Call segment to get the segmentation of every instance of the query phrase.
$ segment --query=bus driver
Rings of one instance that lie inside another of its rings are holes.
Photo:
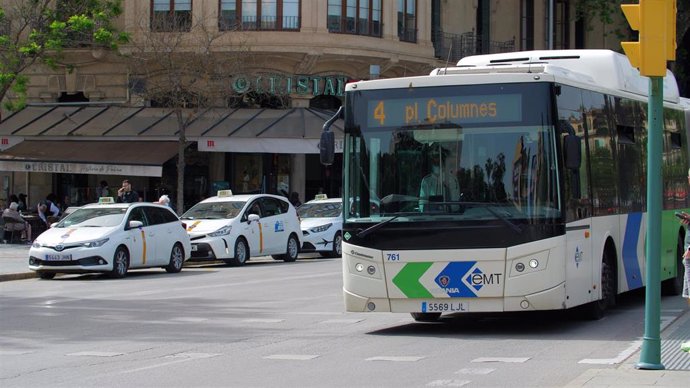
[[[421,212],[435,210],[451,209],[451,207],[434,206],[429,204],[435,202],[450,202],[459,201],[460,197],[460,193],[459,184],[456,177],[445,170],[443,164],[444,158],[447,152],[439,145],[433,145],[434,149],[432,149],[430,163],[431,169],[431,173],[427,174],[421,181],[419,198],[419,209]]]

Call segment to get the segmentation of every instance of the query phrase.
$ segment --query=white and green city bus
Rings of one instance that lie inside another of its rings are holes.
[[[342,256],[345,307],[351,312],[409,312],[415,320],[435,320],[443,313],[528,311],[567,309],[581,305],[584,314],[597,319],[612,305],[617,294],[645,286],[647,110],[648,79],[640,76],[623,55],[607,50],[565,50],[520,52],[466,57],[454,67],[436,69],[428,76],[373,80],[347,84],[342,116],[345,122],[343,192],[344,214]],[[664,79],[663,150],[663,197],[661,265],[662,289],[670,294],[681,292],[684,230],[673,213],[688,209],[688,117],[671,72]],[[332,133],[327,130],[334,118],[324,125],[321,160],[328,164],[332,150]]]

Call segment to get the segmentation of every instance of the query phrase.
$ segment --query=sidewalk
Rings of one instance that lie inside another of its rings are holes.
[[[690,387],[690,353],[680,352],[680,344],[685,341],[690,340],[690,310],[686,309],[679,317],[662,329],[661,338],[661,361],[666,370],[636,370],[635,365],[639,362],[640,354],[639,348],[614,368],[595,368],[589,369],[581,375],[569,383],[563,382],[565,387],[626,387],[639,386],[662,387]],[[33,278],[37,275],[28,269],[28,245],[0,244],[0,282],[14,280]]]
[[[664,328],[662,325],[661,340],[661,362],[665,370],[639,370],[634,368],[640,360],[640,350],[638,349],[619,365],[615,368],[593,369],[588,370],[574,380],[564,386],[567,387],[690,387],[690,353],[680,351],[680,343],[690,340],[690,310],[686,310],[677,319]]]
[[[0,281],[18,280],[37,277],[36,273],[28,269],[28,254],[30,245],[14,244],[2,244],[0,241]]]

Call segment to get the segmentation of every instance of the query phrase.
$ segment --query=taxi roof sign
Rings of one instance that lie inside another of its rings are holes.
[[[315,196],[315,200],[324,200],[328,199],[327,195],[325,194],[318,194]]]
[[[98,204],[111,204],[115,203],[114,198],[112,197],[99,197],[98,202]]]
[[[234,195],[230,189],[225,189],[227,190],[220,190],[217,192],[217,196],[220,197],[230,197]]]

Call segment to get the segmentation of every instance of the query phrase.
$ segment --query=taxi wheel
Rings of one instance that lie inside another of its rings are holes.
[[[249,256],[249,249],[246,240],[240,237],[236,241],[234,249],[234,258],[229,260],[226,264],[234,266],[241,266],[245,264]]]
[[[294,234],[289,236],[287,244],[287,251],[283,258],[284,262],[293,262],[297,259],[299,252],[299,243],[297,239]]]
[[[331,257],[341,257],[342,255],[342,237],[340,232],[337,232],[334,237],[333,244],[333,250],[331,253]]]
[[[169,263],[165,268],[166,272],[171,273],[179,273],[183,267],[184,261],[184,253],[183,249],[179,243],[176,243],[173,247],[170,255],[170,259]]]
[[[127,273],[129,261],[129,253],[124,247],[119,246],[116,251],[113,258],[113,268],[110,273],[110,276],[114,278],[124,278]]]
[[[38,275],[40,278],[41,279],[48,280],[53,279],[56,275],[56,273],[52,272],[39,272]]]

